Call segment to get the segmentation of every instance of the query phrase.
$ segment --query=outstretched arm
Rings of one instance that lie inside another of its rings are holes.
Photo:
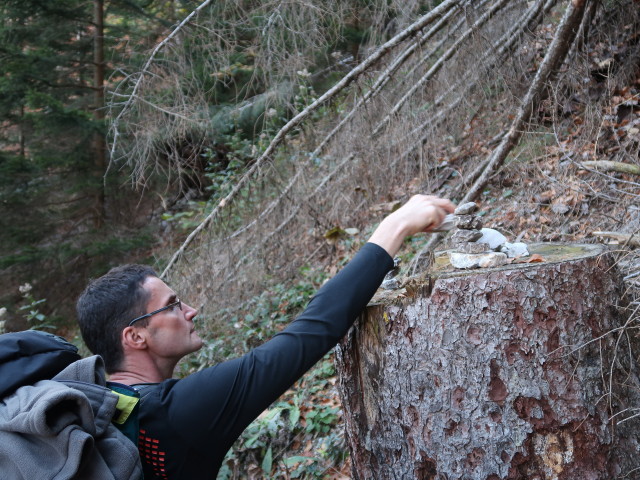
[[[453,203],[448,200],[433,196],[423,195],[415,195],[405,204],[382,221],[369,240],[369,242],[374,243],[385,249],[393,258],[400,248],[405,238],[420,232],[427,232],[439,226],[443,221],[447,213],[453,213],[455,207]]]
[[[319,290],[302,314],[285,329],[269,341],[241,357],[202,370],[179,381],[168,380],[158,392],[160,405],[167,404],[166,411],[173,414],[166,420],[172,425],[189,425],[189,439],[183,439],[193,448],[202,448],[202,455],[215,455],[212,461],[218,468],[226,451],[238,437],[242,430],[342,338],[358,315],[366,306],[386,274],[393,266],[393,258],[406,236],[438,227],[447,212],[454,211],[451,202],[433,196],[414,196],[402,207],[384,219],[367,243],[345,267]],[[169,408],[172,402],[178,402],[180,408]],[[208,412],[196,416],[192,412]]]

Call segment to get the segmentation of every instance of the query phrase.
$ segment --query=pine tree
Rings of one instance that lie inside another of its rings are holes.
[[[107,80],[125,61],[127,43],[143,39],[160,23],[157,17],[164,7],[154,6],[158,12],[149,12],[131,2],[113,2],[107,7],[102,0],[63,0],[52,2],[44,0],[8,0],[0,4],[0,158],[0,278],[35,282],[40,296],[50,296],[45,290],[48,284],[58,284],[61,276],[67,281],[72,273],[78,277],[78,282],[86,280],[86,268],[103,269],[126,254],[140,238],[139,232],[122,233],[133,217],[123,205],[137,205],[138,195],[120,187],[126,180],[126,172],[113,171],[106,179],[107,159],[104,95]],[[9,288],[5,288],[1,299],[6,306],[20,297],[9,298]],[[72,298],[57,300],[70,308],[75,291],[72,287],[67,294]],[[55,302],[47,301],[51,309],[55,308]]]
[[[88,171],[92,156],[89,140],[98,127],[89,114],[92,100],[92,38],[90,32],[91,19],[85,2],[74,0],[52,2],[34,1],[3,1],[0,14],[0,62],[3,66],[0,81],[0,114],[3,124],[0,140],[3,146],[0,161],[0,193],[4,210],[0,222],[2,230],[3,265],[44,255],[46,251],[25,251],[20,245],[35,245],[52,232],[62,215],[73,209],[75,218],[82,214],[88,190],[96,185],[79,185],[76,177]]]

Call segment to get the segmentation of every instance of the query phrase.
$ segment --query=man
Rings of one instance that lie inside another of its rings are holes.
[[[383,220],[368,242],[342,271],[320,289],[300,316],[274,338],[240,358],[209,367],[180,380],[171,378],[176,365],[183,356],[199,349],[203,344],[192,323],[198,311],[178,299],[175,292],[148,267],[132,265],[117,268],[89,284],[77,302],[78,319],[85,342],[94,353],[103,356],[111,381],[141,390],[139,448],[143,462],[145,479],[214,479],[228,450],[246,427],[341,339],[376,291],[385,275],[393,266],[393,258],[406,237],[439,226],[446,214],[454,211],[454,205],[447,200],[418,194]]]

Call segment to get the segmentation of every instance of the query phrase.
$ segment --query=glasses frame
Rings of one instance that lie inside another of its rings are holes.
[[[133,319],[128,324],[129,328],[131,326],[136,322],[152,316],[158,313],[162,312],[171,308],[177,305],[180,310],[182,310],[181,304],[181,300],[178,300],[174,302],[161,308]]]

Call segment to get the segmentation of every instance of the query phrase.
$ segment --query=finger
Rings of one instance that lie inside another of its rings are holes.
[[[432,204],[443,209],[448,213],[453,213],[456,207],[450,200],[436,197],[435,199],[431,200]]]
[[[445,209],[449,213],[453,213],[456,207],[450,200],[431,195],[415,195],[416,199],[422,202],[432,204]]]
[[[428,232],[436,228],[442,224],[446,216],[447,212],[444,208],[442,208],[434,205],[432,206],[433,212],[432,217],[433,215],[434,219],[423,231]]]

